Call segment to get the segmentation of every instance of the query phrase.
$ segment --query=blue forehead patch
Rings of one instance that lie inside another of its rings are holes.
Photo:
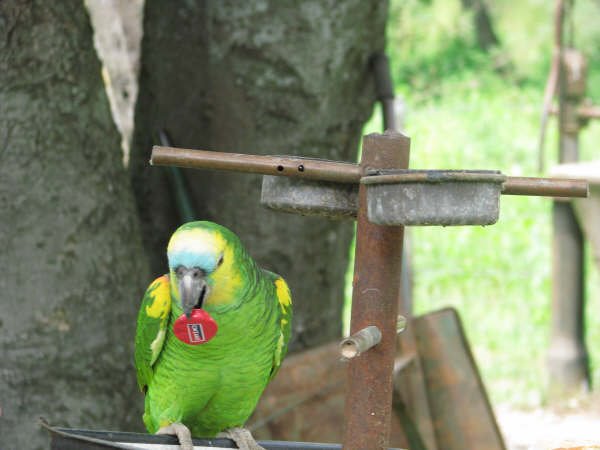
[[[215,270],[218,261],[215,255],[207,253],[196,253],[183,251],[168,255],[169,266],[172,270],[179,266],[183,266],[188,268],[197,267],[207,272],[211,272]]]

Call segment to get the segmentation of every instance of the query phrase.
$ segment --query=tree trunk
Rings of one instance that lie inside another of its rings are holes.
[[[146,2],[140,85],[132,154],[132,174],[140,213],[143,220],[143,233],[154,273],[166,272],[165,250],[168,237],[179,224],[164,169],[147,165],[154,136],[162,128],[167,129],[175,146],[232,152],[262,154],[287,154],[355,161],[362,127],[372,112],[374,92],[368,61],[373,52],[383,50],[387,2],[355,0],[337,1],[202,1],[181,3],[177,6],[157,0]],[[235,231],[261,265],[284,276],[290,284],[295,304],[293,348],[309,347],[340,336],[344,281],[353,224],[289,215],[262,209],[259,204],[261,182],[259,176],[205,171],[186,171],[185,175],[199,219],[217,221]]]
[[[494,30],[489,12],[484,0],[461,0],[462,7],[473,12],[473,21],[475,29],[478,46],[485,51],[499,44],[499,40]]]
[[[48,439],[37,423],[39,415],[58,425],[100,428],[129,428],[138,423],[142,395],[137,391],[132,359],[136,313],[143,290],[149,279],[138,230],[135,207],[126,171],[122,167],[118,133],[113,125],[92,40],[92,32],[82,1],[4,0],[0,4],[0,190],[0,268],[0,291],[4,294],[0,304],[0,446],[4,449],[48,449]]]

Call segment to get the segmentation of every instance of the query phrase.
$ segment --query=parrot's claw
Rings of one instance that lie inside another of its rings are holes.
[[[266,450],[258,444],[253,437],[250,432],[250,431],[244,428],[230,428],[218,434],[218,437],[223,437],[228,438],[234,441],[240,450]]]
[[[177,436],[179,441],[181,450],[193,450],[193,446],[191,434],[190,430],[186,426],[181,423],[176,422],[161,428],[155,434],[168,434]]]

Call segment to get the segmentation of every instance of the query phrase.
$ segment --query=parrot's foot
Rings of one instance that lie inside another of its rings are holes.
[[[190,430],[186,426],[181,423],[176,422],[161,428],[155,434],[168,434],[177,436],[179,441],[181,450],[193,450],[193,446],[191,434]]]
[[[234,441],[240,450],[266,450],[258,444],[253,437],[250,432],[250,431],[244,428],[230,428],[218,434],[218,437],[223,437],[228,438]]]

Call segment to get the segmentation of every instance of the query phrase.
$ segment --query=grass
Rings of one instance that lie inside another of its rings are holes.
[[[504,174],[536,176],[539,117],[546,73],[549,63],[551,35],[551,8],[541,1],[514,2],[498,1],[492,11],[503,47],[487,55],[475,48],[469,19],[460,9],[458,1],[427,1],[392,1],[388,39],[397,90],[406,104],[405,132],[412,138],[411,167],[434,169],[500,169]],[[549,341],[551,290],[551,200],[543,198],[502,196],[500,222],[490,227],[414,227],[409,230],[413,251],[415,312],[420,314],[449,305],[459,309],[469,339],[493,403],[507,403],[524,407],[538,406],[546,402],[546,382],[545,355]],[[587,342],[591,354],[594,385],[600,384],[600,294],[600,276],[588,260]],[[598,121],[581,132],[582,159],[599,158],[600,125]],[[594,30],[583,34],[584,47],[591,49],[590,80],[600,79],[600,53],[588,42],[600,42],[600,34]],[[546,168],[555,163],[557,142],[555,123],[548,128]],[[382,130],[378,110],[364,132]],[[590,90],[600,104],[598,88],[591,85]],[[582,0],[582,9],[590,13],[594,8]]]

